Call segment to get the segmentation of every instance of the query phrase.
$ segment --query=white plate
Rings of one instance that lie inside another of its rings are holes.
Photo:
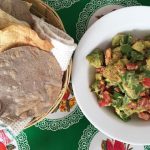
[[[132,120],[126,123],[119,119],[112,113],[108,110],[104,108],[103,109],[98,106],[96,99],[94,94],[90,92],[89,86],[93,78],[94,73],[86,60],[86,57],[94,48],[99,47],[105,49],[110,43],[112,37],[118,33],[123,32],[130,32],[137,37],[141,38],[146,35],[150,33],[150,7],[142,6],[135,6],[133,7],[123,8],[110,13],[110,14],[106,15],[99,20],[89,28],[80,41],[74,57],[73,68],[73,72],[72,77],[73,87],[78,104],[81,109],[90,122],[98,129],[104,133],[112,138],[128,143],[132,144],[143,145],[150,144],[150,133],[149,135],[150,127],[150,122],[140,121],[142,120],[136,120],[132,119]]]
[[[112,139],[111,139],[97,130],[94,126],[90,124],[90,125],[87,126],[87,128],[85,128],[81,137],[78,143],[78,150],[101,150],[101,146],[103,142],[103,141],[107,141],[108,139],[114,143],[116,142]],[[142,146],[132,145],[124,143],[125,149],[124,150],[150,150],[150,146]],[[119,143],[122,144],[123,144],[123,143]],[[119,150],[118,148],[117,150]]]

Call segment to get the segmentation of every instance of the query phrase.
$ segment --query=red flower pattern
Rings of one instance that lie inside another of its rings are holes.
[[[119,141],[115,140],[106,139],[108,140],[105,140],[107,141],[103,140],[102,145],[102,150],[132,150],[133,148],[132,149],[128,143],[128,145]]]
[[[7,150],[5,145],[1,142],[0,143],[0,150]]]

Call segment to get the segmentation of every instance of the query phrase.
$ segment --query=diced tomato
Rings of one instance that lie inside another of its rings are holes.
[[[67,90],[63,97],[63,100],[68,100],[70,93],[70,92],[68,88]]]
[[[111,48],[107,48],[109,49],[106,49],[105,54],[105,63],[107,66],[110,62],[112,57],[112,52]]]
[[[115,141],[114,146],[114,150],[126,150],[124,143],[123,143],[119,141]]]
[[[125,67],[120,69],[119,69],[121,74],[125,74],[126,72],[126,68]]]
[[[142,82],[143,86],[148,87],[150,87],[150,78],[144,78]]]
[[[99,103],[100,107],[110,106],[108,105],[110,105],[112,101],[110,95],[108,91],[104,91],[103,93],[103,97],[102,101],[101,99]]]
[[[137,106],[146,110],[150,109],[150,97],[141,97],[143,98],[139,99],[137,104],[139,105]]]
[[[103,91],[106,89],[106,86],[104,81],[100,81],[99,86],[100,90]]]
[[[144,97],[148,94],[145,92],[146,91],[140,93],[141,98],[142,97]]]
[[[100,100],[99,102],[99,106],[102,107],[108,106],[110,104],[104,100]]]
[[[112,141],[108,139],[107,139],[106,143],[107,147],[107,150],[114,150],[114,146]]]
[[[108,103],[112,102],[111,101],[111,98],[109,92],[108,91],[104,91],[103,94],[103,99]]]
[[[7,150],[5,145],[1,142],[0,143],[0,150]]]
[[[148,89],[145,90],[140,93],[141,98],[142,97],[147,97],[148,98],[150,94],[150,90]]]
[[[145,112],[142,112],[138,114],[138,117],[146,121],[150,119],[150,114]]]
[[[130,70],[137,70],[138,69],[138,65],[133,63],[130,63],[126,64],[127,69]]]
[[[103,66],[99,67],[101,68],[96,68],[96,73],[101,73],[102,74],[105,69],[105,67]]]
[[[133,102],[131,102],[127,105],[129,109],[136,109],[137,107],[137,103]]]

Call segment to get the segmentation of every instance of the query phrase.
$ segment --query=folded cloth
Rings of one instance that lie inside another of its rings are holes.
[[[74,44],[69,46],[56,40],[57,39],[51,39],[51,41],[54,46],[54,47],[51,51],[57,60],[62,70],[62,71],[66,71],[68,66],[70,62],[70,60],[74,51],[76,47],[76,45]]]
[[[33,15],[32,15],[34,22],[34,29],[38,34],[41,38],[45,40],[46,39],[53,44],[54,48],[51,51],[56,58],[62,70],[62,71],[66,71],[73,53],[77,46],[74,42],[73,38],[71,38],[68,34],[46,22],[44,20]]]
[[[19,135],[19,134],[27,125],[32,119],[33,118],[28,118],[26,119],[25,119],[21,121],[14,121],[16,122],[12,121],[12,122],[8,120],[5,120],[1,119],[0,122],[0,130],[2,125],[9,126],[9,129],[13,131],[13,133],[15,136]]]

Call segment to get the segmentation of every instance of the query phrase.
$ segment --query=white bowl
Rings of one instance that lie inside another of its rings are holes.
[[[105,108],[101,108],[99,107],[95,96],[90,90],[89,86],[91,83],[94,74],[93,69],[90,68],[89,64],[86,59],[86,57],[94,48],[99,47],[105,49],[110,43],[112,37],[118,33],[123,32],[130,32],[135,36],[141,38],[146,35],[150,34],[150,7],[142,6],[137,6],[133,7],[124,8],[115,11],[103,17],[90,27],[84,35],[79,43],[78,47],[75,54],[73,64],[73,73],[72,75],[73,89],[79,106],[89,121],[98,129],[105,134],[115,139],[128,143],[132,144],[143,145],[150,144],[150,121],[145,121],[138,119],[133,119],[128,122],[124,122],[117,117],[109,110]]]

